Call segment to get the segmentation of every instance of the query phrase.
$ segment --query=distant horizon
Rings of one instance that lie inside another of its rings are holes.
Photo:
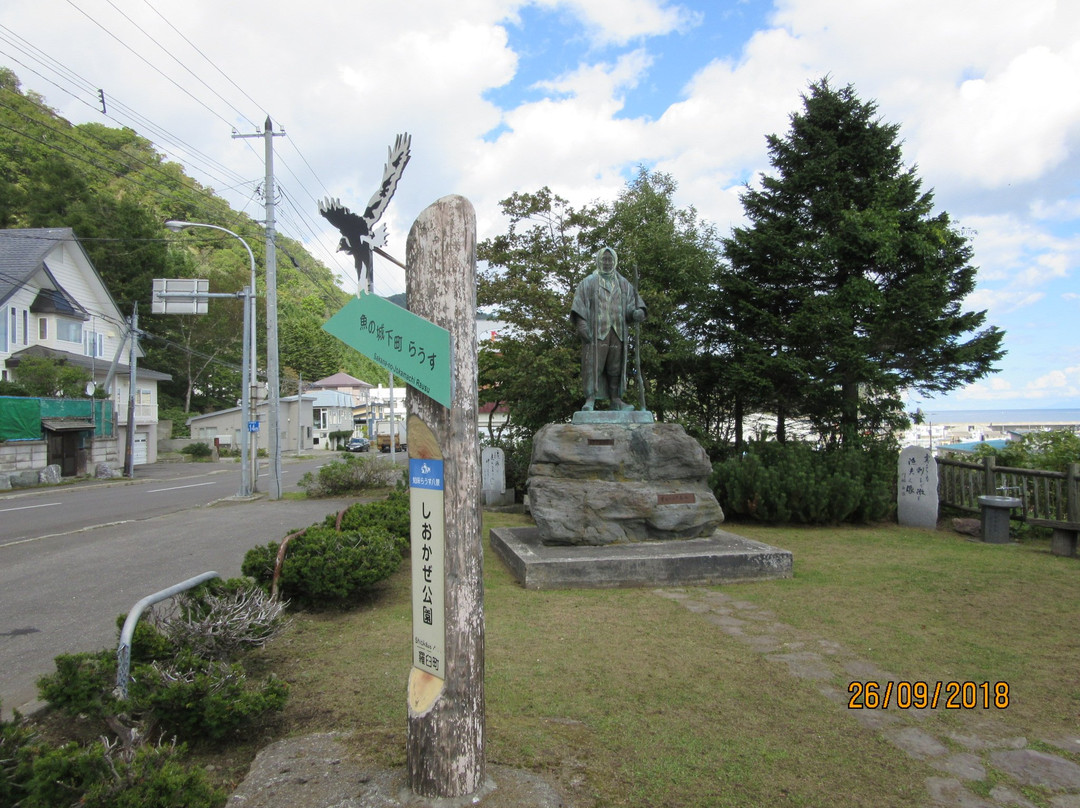
[[[1080,407],[1065,407],[1045,408],[1019,407],[1013,408],[1005,407],[1003,408],[973,408],[949,410],[921,410],[925,422],[940,422],[944,421],[982,423],[1051,422],[1080,423]]]

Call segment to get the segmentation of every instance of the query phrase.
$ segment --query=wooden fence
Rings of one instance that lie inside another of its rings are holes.
[[[981,512],[977,497],[985,495],[1000,495],[1018,497],[1022,503],[1021,507],[1013,512],[1011,518],[1035,525],[1052,528],[1055,532],[1054,547],[1070,543],[1075,553],[1077,535],[1080,530],[1080,463],[1071,463],[1067,472],[1058,472],[997,466],[994,457],[986,457],[977,462],[937,458],[939,481],[939,501],[958,509],[976,513]]]

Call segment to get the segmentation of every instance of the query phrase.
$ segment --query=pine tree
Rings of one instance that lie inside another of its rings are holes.
[[[723,246],[732,269],[714,306],[729,321],[718,323],[747,390],[758,396],[766,394],[779,415],[806,416],[822,436],[849,443],[861,435],[895,426],[902,415],[900,395],[908,388],[927,394],[948,391],[986,376],[1002,354],[1003,331],[984,326],[985,312],[963,312],[961,303],[976,285],[971,245],[946,213],[933,213],[933,193],[923,191],[914,169],[903,166],[898,125],[881,122],[874,103],[860,101],[851,85],[837,91],[824,79],[810,86],[802,111],[792,115],[788,135],[766,138],[775,175],[763,177],[760,188],[748,188],[741,197],[750,226],[735,229]]]

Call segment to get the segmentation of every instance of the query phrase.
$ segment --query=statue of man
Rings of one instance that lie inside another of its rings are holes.
[[[571,312],[571,320],[582,342],[582,378],[586,399],[582,411],[594,410],[596,399],[610,400],[612,410],[633,410],[634,406],[621,400],[626,386],[627,346],[630,324],[645,320],[646,306],[630,282],[616,271],[617,255],[613,249],[605,246],[596,253],[596,270],[582,280],[576,289]]]

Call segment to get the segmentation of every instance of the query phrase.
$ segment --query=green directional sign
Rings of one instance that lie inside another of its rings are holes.
[[[364,293],[352,300],[324,324],[323,329],[402,379],[408,384],[449,408],[451,403],[451,357],[450,332],[376,295]]]

